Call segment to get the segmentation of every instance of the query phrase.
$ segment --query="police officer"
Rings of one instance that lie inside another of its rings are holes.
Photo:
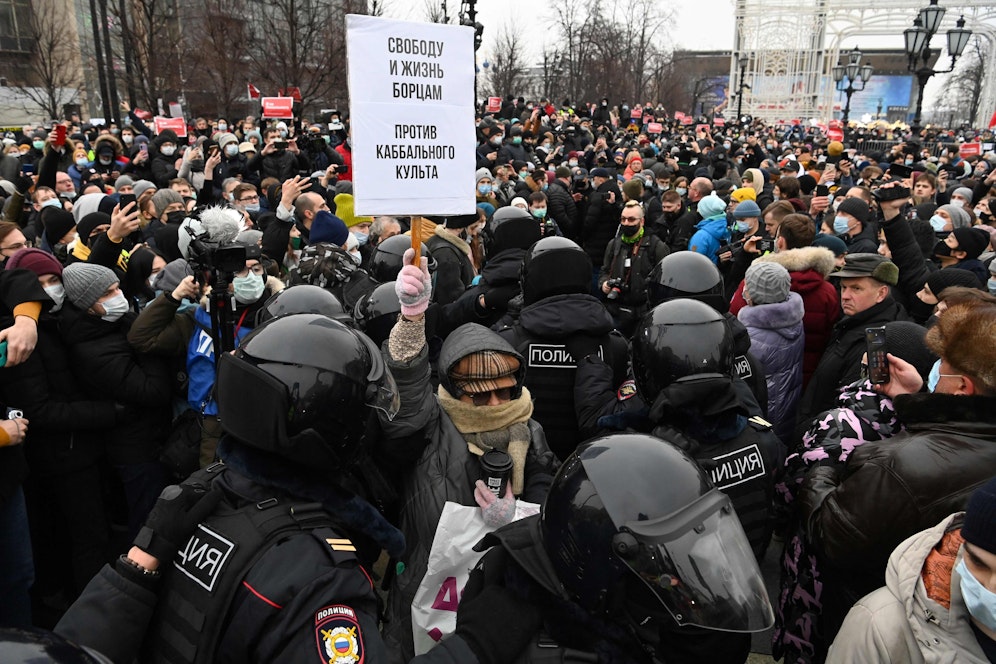
[[[480,663],[518,664],[527,662],[742,663],[749,653],[749,632],[766,630],[773,622],[773,614],[758,567],[730,501],[688,455],[668,441],[641,434],[618,434],[585,442],[566,461],[555,478],[540,514],[516,521],[487,536],[476,548],[490,549],[469,577],[458,612],[456,634],[441,645],[467,644]],[[518,650],[511,638],[532,627],[528,646]],[[480,616],[480,600],[492,602],[492,613]]]
[[[729,314],[729,302],[725,295],[723,277],[716,265],[703,255],[690,251],[678,251],[667,256],[655,266],[647,281],[647,300],[651,308],[663,302],[681,298],[689,298],[704,302],[723,315],[733,335],[735,356],[734,365],[736,376],[747,384],[760,410],[757,414],[767,416],[767,386],[763,367],[750,351],[751,341],[748,331],[735,315]]]
[[[551,449],[562,460],[572,453],[580,441],[578,423],[574,408],[573,391],[576,363],[570,352],[572,337],[583,336],[585,347],[593,344],[610,369],[617,385],[625,378],[627,345],[622,336],[613,331],[613,320],[602,303],[590,294],[591,260],[582,248],[565,237],[548,237],[538,241],[527,252],[521,270],[523,307],[516,322],[497,330],[527,361],[526,382],[534,398],[534,418],[543,425]]]
[[[367,270],[372,277],[380,283],[394,282],[403,265],[402,259],[406,249],[411,248],[411,237],[402,235],[397,235],[385,239],[378,244],[370,259]],[[421,255],[428,259],[428,268],[431,275],[436,270],[435,262],[424,242],[421,247]]]
[[[764,418],[752,416],[742,402],[733,377],[734,348],[732,335],[722,316],[710,307],[692,299],[678,299],[658,305],[639,322],[632,344],[633,384],[614,390],[596,363],[597,358],[589,354],[579,366],[574,398],[580,417],[589,423],[593,418],[605,427],[628,428],[651,432],[666,439],[684,441],[688,453],[709,469],[716,486],[730,496],[756,555],[762,557],[771,535],[773,477],[783,458],[782,447]],[[613,410],[614,405],[623,405],[636,392],[645,404],[641,411]]]

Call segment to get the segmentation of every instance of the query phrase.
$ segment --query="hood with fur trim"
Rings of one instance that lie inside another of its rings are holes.
[[[123,154],[124,149],[122,144],[118,138],[109,134],[105,134],[97,137],[92,146],[95,157],[98,153],[100,148],[105,145],[110,145],[114,150],[114,158],[119,159]]]
[[[835,265],[835,256],[831,250],[820,247],[803,247],[782,252],[766,254],[756,260],[776,263],[783,266],[790,272],[801,272],[812,269],[820,273],[824,278],[834,271]]]

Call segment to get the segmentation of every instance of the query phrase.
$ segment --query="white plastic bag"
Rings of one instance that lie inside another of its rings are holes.
[[[446,502],[438,523],[427,564],[427,571],[412,602],[412,618],[415,655],[425,654],[439,641],[454,632],[456,625],[456,614],[459,601],[470,573],[484,554],[472,549],[492,529],[486,526],[478,506],[465,506],[452,502]],[[539,505],[517,500],[514,520],[539,513]]]

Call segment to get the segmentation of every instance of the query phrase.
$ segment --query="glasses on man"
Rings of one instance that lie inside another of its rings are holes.
[[[0,246],[0,251],[11,251],[15,252],[24,248],[28,245],[24,242],[20,242],[5,246]]]
[[[254,195],[252,196],[243,197],[239,199],[238,198],[238,202],[258,202],[260,199],[258,195]]]
[[[626,222],[637,222],[642,218],[638,216],[633,216],[621,215],[619,220]]]
[[[485,392],[481,392],[470,395],[475,406],[484,406],[490,403],[493,395],[500,401],[504,402],[511,400],[511,388],[506,387]]]
[[[250,268],[246,268],[234,274],[236,275],[234,276],[243,278],[248,276],[250,272],[255,275],[259,276],[263,276],[265,274],[265,270],[262,265],[257,264]]]

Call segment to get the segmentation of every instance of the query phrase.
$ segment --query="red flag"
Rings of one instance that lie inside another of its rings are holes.
[[[261,93],[259,89],[255,86],[250,83],[247,84],[248,88],[248,97],[251,99],[261,99]]]
[[[988,127],[990,129],[992,129],[995,125],[996,127],[996,112],[994,112],[989,122]]]

